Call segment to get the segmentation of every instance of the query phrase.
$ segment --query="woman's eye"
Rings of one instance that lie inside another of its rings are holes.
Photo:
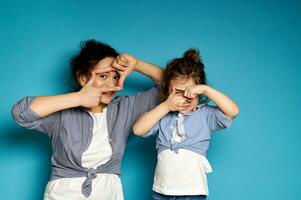
[[[100,78],[105,79],[107,78],[107,75],[99,75]]]
[[[118,75],[114,76],[115,81],[116,80],[119,80],[121,78],[119,77],[121,76]]]

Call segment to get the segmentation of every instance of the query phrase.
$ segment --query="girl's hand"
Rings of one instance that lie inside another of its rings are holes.
[[[92,75],[88,82],[81,89],[78,93],[79,99],[79,105],[87,108],[91,108],[96,106],[99,105],[100,101],[101,101],[102,95],[103,92],[116,91],[120,90],[120,87],[116,86],[112,87],[96,87],[95,88],[94,83],[96,79],[96,73],[92,71]]]
[[[171,94],[169,96],[165,101],[166,102],[164,102],[167,107],[168,110],[171,111],[177,111],[181,109],[181,108],[187,104],[187,99],[181,95],[180,96],[176,90],[173,90]]]
[[[203,85],[196,85],[194,86],[186,87],[184,91],[183,96],[190,99],[195,98],[199,95],[203,94],[205,90],[205,87],[207,86]]]
[[[127,76],[136,68],[138,61],[136,58],[128,54],[120,54],[114,61],[112,66],[116,69],[117,69],[120,75],[119,82],[118,86],[119,85],[122,89],[123,88],[123,84],[126,77]]]

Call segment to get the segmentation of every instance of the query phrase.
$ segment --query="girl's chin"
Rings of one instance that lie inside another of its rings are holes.
[[[189,112],[193,110],[194,109],[183,109],[178,111],[183,114],[184,114]]]
[[[180,110],[178,111],[183,114],[193,111],[195,108],[196,107],[190,107],[192,106],[185,108],[184,108]]]

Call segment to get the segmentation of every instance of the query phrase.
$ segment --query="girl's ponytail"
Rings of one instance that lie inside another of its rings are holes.
[[[201,60],[200,54],[198,49],[195,49],[191,48],[184,52],[183,57],[185,59],[189,59],[193,60],[197,63],[202,63],[202,58]]]

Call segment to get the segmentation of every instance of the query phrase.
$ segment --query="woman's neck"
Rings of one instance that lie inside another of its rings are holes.
[[[107,104],[100,103],[98,106],[93,107],[89,109],[92,113],[99,113],[103,112],[103,111],[107,106]]]

